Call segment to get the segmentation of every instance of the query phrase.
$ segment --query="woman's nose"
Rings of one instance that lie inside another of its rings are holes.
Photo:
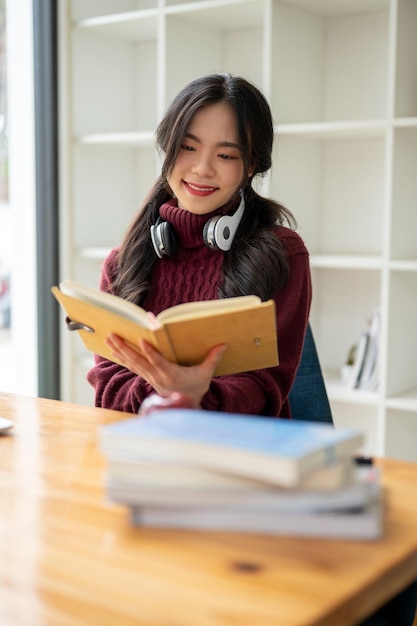
[[[201,176],[209,176],[213,175],[214,171],[214,165],[210,156],[206,155],[199,154],[196,158],[193,164],[193,172]]]

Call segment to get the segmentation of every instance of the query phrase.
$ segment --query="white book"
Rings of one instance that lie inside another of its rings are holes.
[[[226,492],[256,490],[270,486],[269,482],[257,480],[227,473],[213,469],[202,468],[175,462],[121,459],[109,458],[107,464],[107,474],[114,481],[144,487],[180,489],[214,490]],[[347,457],[336,460],[332,463],[311,471],[291,489],[333,490],[357,482],[358,469],[353,459]]]
[[[364,509],[347,511],[295,512],[282,513],[268,510],[248,509],[242,506],[222,506],[199,508],[178,508],[166,509],[134,506],[130,508],[130,516],[133,526],[176,529],[233,532],[312,537],[332,539],[373,540],[381,537],[383,530],[383,498],[374,501]]]
[[[358,470],[357,482],[338,489],[331,490],[297,489],[293,490],[268,487],[264,484],[256,486],[249,485],[246,489],[225,489],[190,487],[175,488],[169,485],[156,487],[152,485],[136,484],[132,481],[124,481],[108,475],[106,483],[107,495],[112,501],[130,506],[151,507],[169,510],[181,507],[185,509],[200,507],[204,509],[215,505],[244,507],[245,511],[260,511],[274,513],[331,511],[364,508],[372,501],[380,497],[381,489],[379,468],[369,467]]]

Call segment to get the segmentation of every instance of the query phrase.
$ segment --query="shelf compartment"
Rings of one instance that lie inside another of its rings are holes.
[[[152,39],[133,44],[125,41],[113,40],[84,31],[76,30],[73,34],[72,57],[72,84],[73,93],[72,118],[72,136],[76,137],[88,134],[117,133],[139,131],[153,131],[157,123],[157,39]]]
[[[381,256],[383,251],[384,193],[385,159],[386,144],[383,137],[338,138],[307,137],[300,135],[283,135],[278,137],[274,150],[274,167],[271,177],[271,194],[293,212],[299,224],[300,233],[312,255],[336,255]]]
[[[388,319],[389,323],[388,334],[387,375],[387,397],[401,397],[417,386],[417,335],[415,331],[417,316],[417,273],[413,272],[391,271],[389,276],[390,290]]]
[[[373,310],[381,304],[381,272],[371,270],[354,270],[312,269],[313,297],[310,319],[322,367],[326,372],[341,372],[341,368],[345,362],[351,346],[357,342],[361,334],[367,327],[368,320]],[[367,400],[364,393],[362,399]],[[342,393],[340,388],[337,393]],[[330,380],[334,382],[334,376]]]
[[[349,405],[343,402],[339,402],[335,400],[331,400],[331,407],[334,423],[337,428],[356,428],[364,432],[365,436],[365,444],[359,452],[365,455],[382,455],[384,447],[383,434],[382,427],[379,421],[378,407],[363,405],[359,409],[357,403]]]
[[[74,403],[81,404],[85,406],[94,406],[94,389],[88,382],[86,378],[88,372],[94,364],[93,359],[89,360],[81,356],[74,360],[74,388],[72,396]],[[78,336],[73,338],[79,342],[82,340]]]
[[[390,409],[386,413],[386,436],[385,455],[391,457],[413,462],[417,462],[417,409],[412,412]]]
[[[73,205],[72,233],[73,250],[89,247],[112,247],[117,245],[136,211],[148,193],[157,176],[157,160],[154,148],[137,149],[112,146],[86,146],[76,145],[73,150],[73,183],[72,199]]]
[[[204,7],[211,3],[201,3],[202,7],[195,8],[197,3],[192,3],[193,10],[178,13],[174,12],[166,16],[166,40],[164,66],[166,78],[166,106],[170,103],[177,93],[190,81],[199,76],[216,72],[241,75],[262,87],[263,77],[263,56],[260,52],[263,48],[262,40],[263,36],[263,1],[256,0],[256,2],[236,3],[216,8],[213,13]],[[198,50],[198,54],[189,54],[192,49]],[[230,19],[232,13],[235,17]]]
[[[360,3],[347,3],[282,2],[275,0],[273,4],[271,31],[272,48],[271,61],[272,68],[271,101],[275,119],[280,123],[290,123],[358,119],[384,119],[387,115],[389,13],[389,2],[365,3],[368,10],[365,14],[359,7]],[[321,7],[323,11],[314,11],[315,6]],[[337,13],[334,9],[335,4],[339,5]]]
[[[417,40],[416,35],[417,13],[417,3],[413,0],[398,0],[397,23],[397,30],[396,71],[395,94],[395,117],[413,117],[417,116]]]
[[[417,187],[416,165],[417,161],[417,126],[396,128],[394,132],[394,152],[393,183],[391,225],[391,258],[398,260],[411,261],[417,262],[417,213],[416,209]]]

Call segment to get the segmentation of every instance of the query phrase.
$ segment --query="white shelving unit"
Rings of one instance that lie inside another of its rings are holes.
[[[417,72],[417,0],[199,0],[176,3],[171,0],[60,0],[61,170],[62,277],[71,277],[97,286],[101,263],[109,248],[118,244],[133,214],[158,172],[158,160],[153,141],[155,127],[173,96],[193,77],[218,71],[243,75],[261,88],[271,103],[277,135],[273,169],[265,190],[292,209],[311,254],[314,292],[311,322],[325,374],[336,425],[358,425],[368,434],[366,452],[417,460]],[[378,392],[349,391],[341,382],[339,372],[351,344],[356,341],[373,308],[379,305],[382,317],[381,380]],[[64,399],[91,404],[93,396],[84,376],[91,363],[79,340],[62,329]]]

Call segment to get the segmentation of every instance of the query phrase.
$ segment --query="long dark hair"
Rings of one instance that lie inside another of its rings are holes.
[[[288,281],[289,265],[282,243],[274,233],[275,224],[285,224],[295,228],[295,220],[290,211],[275,201],[260,196],[252,187],[253,177],[265,175],[271,167],[274,133],[272,116],[267,100],[255,86],[244,79],[226,74],[214,74],[199,78],[191,82],[175,97],[157,128],[156,137],[157,146],[164,156],[161,173],[133,220],[121,244],[118,259],[118,270],[113,286],[115,294],[141,305],[149,290],[152,268],[157,258],[150,239],[150,227],[157,221],[160,206],[173,196],[166,181],[173,168],[186,133],[195,114],[208,105],[219,103],[228,103],[235,114],[237,135],[244,171],[242,186],[245,202],[245,210],[230,251],[225,254],[223,266],[223,280],[218,294],[220,298],[251,294],[259,295],[263,301],[268,299]]]

